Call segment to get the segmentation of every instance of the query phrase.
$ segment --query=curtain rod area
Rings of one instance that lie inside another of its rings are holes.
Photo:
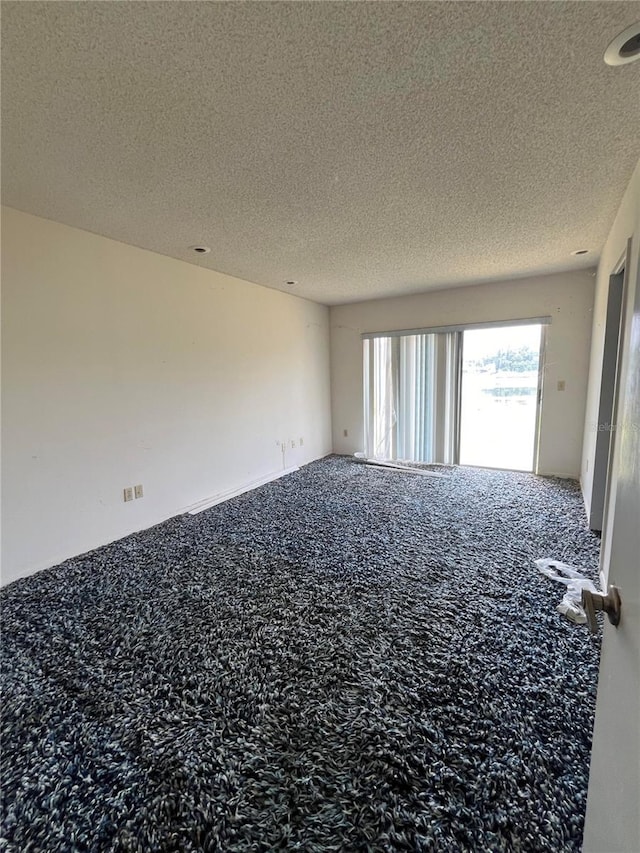
[[[362,333],[361,338],[365,340],[385,337],[397,337],[426,334],[445,333],[469,330],[530,325],[551,325],[551,316],[528,318],[472,323],[449,325],[433,327]]]

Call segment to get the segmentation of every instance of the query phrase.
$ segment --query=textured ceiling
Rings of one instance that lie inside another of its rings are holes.
[[[10,206],[328,304],[594,264],[640,152],[640,62],[612,69],[601,60],[606,46],[619,31],[640,18],[640,3],[618,2],[372,2],[222,2],[2,2],[2,200]],[[197,257],[187,247],[201,243],[211,246],[211,254]],[[585,247],[591,254],[572,259],[570,251]]]

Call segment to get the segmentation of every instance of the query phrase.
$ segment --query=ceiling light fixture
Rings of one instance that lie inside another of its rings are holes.
[[[579,249],[581,250],[576,250],[571,252],[571,255],[576,256],[587,254],[589,250],[585,249]]]
[[[199,245],[195,245],[190,247],[191,250],[198,254],[206,254],[210,253],[211,249],[208,247]]]
[[[611,66],[618,66],[627,64],[636,60],[640,59],[640,21],[638,23],[631,25],[614,38],[605,51],[604,58],[605,63]]]

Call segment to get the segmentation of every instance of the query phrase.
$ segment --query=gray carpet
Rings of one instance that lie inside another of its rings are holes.
[[[15,583],[3,589],[3,810],[0,851],[511,851],[578,851],[583,825],[599,646],[583,626],[573,626],[555,612],[562,590],[536,572],[532,559],[547,556],[584,566],[595,576],[599,542],[588,530],[577,484],[513,473],[454,468],[439,480],[378,470],[335,456],[199,515],[181,517]]]

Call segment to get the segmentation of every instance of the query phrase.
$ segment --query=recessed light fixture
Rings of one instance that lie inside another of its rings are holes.
[[[631,25],[614,38],[605,51],[604,58],[605,63],[611,66],[620,66],[634,61],[640,59],[640,21],[638,23]]]
[[[587,254],[589,250],[585,249],[580,249],[571,252],[571,255],[576,256]]]
[[[208,247],[200,245],[196,245],[190,247],[191,250],[198,254],[206,254],[210,253],[211,249]]]
[[[289,286],[294,286],[298,284],[298,281],[296,280],[286,280],[284,283]]]

